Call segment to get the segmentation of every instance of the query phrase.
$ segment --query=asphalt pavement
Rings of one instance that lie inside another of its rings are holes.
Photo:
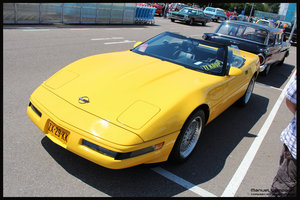
[[[243,108],[233,105],[213,121],[206,126],[197,147],[190,158],[184,163],[175,165],[167,162],[156,164],[135,166],[127,169],[117,170],[106,169],[80,157],[56,145],[43,134],[27,116],[26,111],[31,93],[44,81],[63,67],[81,58],[96,54],[126,50],[132,48],[135,42],[144,41],[164,31],[176,32],[193,37],[201,38],[204,32],[214,32],[220,23],[211,22],[204,26],[200,24],[192,26],[155,16],[155,25],[49,25],[4,25],[3,30],[3,159],[3,197],[157,197],[189,197],[212,196],[265,197],[270,187],[277,170],[282,144],[279,138],[281,131],[289,124],[293,116],[288,110],[283,100],[284,89],[296,70],[296,46],[292,46],[289,55],[282,66],[273,66],[267,77],[259,76],[255,85],[253,94],[248,105]]]

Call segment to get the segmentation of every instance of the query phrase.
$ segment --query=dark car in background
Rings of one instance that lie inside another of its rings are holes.
[[[290,27],[286,27],[288,28],[285,28],[284,33],[284,40],[287,41],[291,36],[291,40],[293,43],[297,43],[297,26],[295,29],[292,36],[291,35],[292,26],[290,29]]]
[[[215,33],[204,33],[203,39],[212,41],[228,45],[236,45],[239,49],[247,51],[258,55],[260,60],[260,71],[264,75],[268,75],[271,65],[276,64],[283,64],[284,60],[289,54],[290,43],[285,42],[283,41],[284,35],[282,30],[280,29],[270,27],[252,23],[240,21],[225,21],[220,24],[220,26],[216,29]]]
[[[177,12],[178,11],[173,11],[169,12],[168,18],[171,19],[172,22],[175,22],[175,20],[183,21],[184,22],[191,25],[197,23],[202,23],[202,25],[207,25],[205,24],[211,21],[211,17],[206,15],[205,15],[203,11],[199,9],[188,7],[186,7],[184,8]]]
[[[278,28],[283,30],[284,34],[284,41],[287,41],[291,36],[291,42],[296,43],[297,41],[297,24],[293,33],[293,35],[291,35],[292,30],[294,25],[289,22],[282,21],[278,21],[277,24],[278,24]]]

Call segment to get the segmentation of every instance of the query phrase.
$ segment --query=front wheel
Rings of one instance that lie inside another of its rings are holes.
[[[244,95],[244,96],[239,99],[239,103],[242,107],[243,106],[247,105],[249,101],[252,94],[255,83],[255,76],[253,76],[250,81],[247,89]]]
[[[181,162],[188,158],[191,154],[195,147],[198,141],[205,124],[205,114],[203,110],[199,110],[190,115],[190,116],[185,123],[175,143],[171,153],[170,156],[170,160],[176,162]]]
[[[271,65],[269,63],[263,72],[262,70],[262,73],[260,73],[264,76],[267,76],[269,73]]]
[[[287,51],[284,55],[283,59],[277,64],[279,65],[283,65],[284,61],[288,54],[288,53]]]
[[[188,21],[185,22],[188,23],[186,24],[193,25],[194,21],[194,19],[192,18]]]

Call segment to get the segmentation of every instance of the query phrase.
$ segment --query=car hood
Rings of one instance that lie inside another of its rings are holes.
[[[163,112],[187,94],[194,89],[193,85],[198,84],[202,76],[209,76],[166,61],[128,51],[119,52],[96,55],[85,58],[75,62],[67,66],[45,81],[43,85],[60,97],[77,107],[110,122],[131,130],[136,131],[140,129],[155,116]],[[87,99],[90,102],[84,102],[78,98]]]
[[[188,14],[177,12],[179,11],[171,11],[170,13],[173,15],[178,15],[183,16],[188,15]]]

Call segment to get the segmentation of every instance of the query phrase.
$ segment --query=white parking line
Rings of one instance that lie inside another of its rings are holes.
[[[124,41],[116,42],[111,42],[103,43],[106,45],[115,44],[128,43],[132,43],[137,41],[133,41],[125,40]]]
[[[49,31],[51,29],[29,29],[27,30],[21,30],[24,31]]]
[[[124,39],[123,37],[112,37],[110,38],[94,38],[90,40],[111,40]]]
[[[278,90],[282,91],[284,89],[274,87],[266,84],[256,82],[257,85],[259,85],[267,87]]]
[[[191,183],[179,177],[172,173],[165,170],[160,167],[154,167],[156,168],[152,168],[152,170],[170,180],[193,192],[203,197],[215,197],[217,196],[213,194]]]
[[[16,27],[16,29],[33,29],[33,27]]]
[[[87,30],[91,30],[89,29],[85,29],[75,28],[73,29],[68,29],[71,30],[77,30],[75,31],[80,30],[78,31]]]
[[[104,30],[110,31],[121,30],[120,28],[105,28]]]
[[[130,30],[144,30],[146,28],[127,28]]]
[[[281,104],[284,99],[285,93],[289,84],[295,76],[295,72],[294,72],[289,81],[281,93],[281,94],[278,99],[270,113],[264,124],[257,135],[252,144],[241,163],[234,175],[225,189],[222,195],[220,196],[225,197],[234,197],[234,196],[237,191],[247,172],[259,148],[272,123]]]

